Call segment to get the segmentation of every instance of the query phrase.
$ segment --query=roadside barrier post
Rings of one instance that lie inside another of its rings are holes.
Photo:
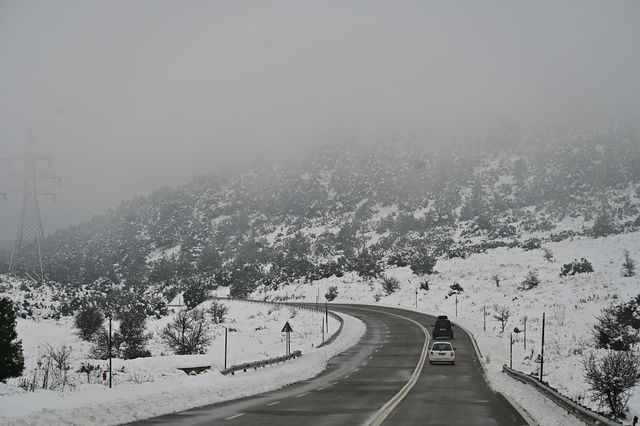
[[[524,349],[526,352],[526,345],[527,337],[526,339],[527,323],[527,318],[525,315],[524,320]]]
[[[228,341],[228,329],[229,328],[225,327],[225,343],[224,362],[224,367],[226,370],[227,366],[227,359]]]
[[[327,302],[325,302],[325,320],[327,336],[329,334],[328,321],[328,309]]]

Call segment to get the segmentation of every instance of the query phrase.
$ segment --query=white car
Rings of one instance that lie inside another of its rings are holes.
[[[450,342],[434,342],[429,353],[429,358],[430,364],[437,362],[442,362],[449,363],[453,365],[455,364],[455,349]]]

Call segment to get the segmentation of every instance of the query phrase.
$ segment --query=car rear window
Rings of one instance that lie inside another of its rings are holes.
[[[451,324],[449,320],[437,320],[435,326],[438,328],[450,328],[450,327]]]
[[[436,343],[432,346],[432,350],[435,351],[451,351],[452,349],[450,344],[448,343]]]

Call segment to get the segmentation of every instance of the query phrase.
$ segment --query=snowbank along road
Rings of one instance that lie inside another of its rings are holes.
[[[367,332],[357,344],[330,361],[327,369],[315,378],[278,390],[243,399],[198,408],[170,415],[153,418],[138,424],[181,424],[194,425],[217,424],[240,425],[447,425],[527,425],[526,421],[502,395],[493,392],[486,383],[470,338],[461,328],[455,328],[456,365],[430,365],[427,361],[427,352],[430,345],[430,327],[435,317],[395,308],[357,305],[333,305],[331,309],[360,318],[367,325]]]

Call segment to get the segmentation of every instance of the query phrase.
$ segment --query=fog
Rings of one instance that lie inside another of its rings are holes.
[[[461,2],[391,1],[133,1],[0,1],[0,158],[20,153],[30,127],[39,152],[54,159],[51,171],[64,177],[56,205],[40,200],[45,232],[79,222],[118,205],[120,201],[167,185],[178,186],[201,174],[269,155],[273,156],[325,142],[383,137],[418,138],[433,127],[454,128],[504,121],[520,123],[566,121],[580,123],[636,115],[640,109],[640,1]],[[10,197],[0,208],[0,241],[14,237],[20,198]],[[19,180],[1,179],[0,192],[19,188]],[[10,170],[3,163],[0,174]]]

